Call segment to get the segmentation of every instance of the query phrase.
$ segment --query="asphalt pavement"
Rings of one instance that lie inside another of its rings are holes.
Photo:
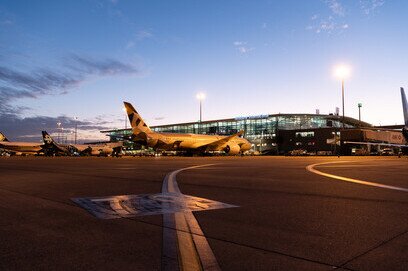
[[[187,237],[178,235],[177,254],[192,255],[188,247],[197,247],[197,242],[183,248],[182,239],[201,237],[200,242],[206,241],[219,269],[224,270],[408,270],[408,191],[408,158],[386,157],[142,157],[129,158],[55,157],[1,157],[0,165],[0,270],[154,270],[167,269],[163,265],[163,249],[170,241],[163,234],[170,224],[162,223],[165,215],[127,216],[116,219],[100,219],[73,201],[73,198],[100,198],[122,195],[141,195],[161,193],[166,175],[179,169],[200,165],[208,165],[179,172],[175,177],[180,193],[230,205],[235,207],[192,212],[192,217],[186,213],[186,228],[191,228],[188,219],[196,221],[200,233],[191,232]],[[183,257],[179,256],[178,264],[182,270]],[[314,172],[306,169],[313,164]],[[176,234],[184,233],[177,227]]]

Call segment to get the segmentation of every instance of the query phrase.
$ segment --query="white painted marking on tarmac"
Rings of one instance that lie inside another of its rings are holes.
[[[307,170],[313,173],[323,176],[347,182],[355,183],[357,184],[376,187],[386,189],[395,190],[404,192],[408,192],[408,188],[406,188],[395,186],[387,185],[379,183],[367,181],[360,180],[346,177],[336,175],[322,172],[323,171],[316,170],[315,167],[318,166],[330,164],[345,163],[350,162],[352,161],[336,161],[334,162],[326,162],[313,164],[306,167]]]
[[[186,195],[179,193],[173,193],[168,192],[166,193],[133,195],[124,195],[104,197],[73,198],[72,200],[95,216],[101,219],[110,219],[151,215],[161,215],[167,213],[171,213],[193,211],[200,211],[224,208],[231,208],[236,206],[203,198]]]
[[[114,219],[147,215],[152,215],[163,214],[163,235],[162,270],[196,270],[217,271],[221,270],[208,242],[195,217],[192,211],[199,211],[224,208],[239,207],[203,198],[196,197],[182,194],[179,188],[176,180],[176,176],[179,172],[192,169],[211,166],[215,164],[205,164],[181,169],[168,173],[163,181],[162,189],[162,193],[157,194],[125,195],[101,197],[72,198],[72,200],[95,216],[101,219]]]
[[[173,214],[165,214],[163,218],[164,229],[163,230],[163,247],[162,270],[211,270],[216,271],[221,270],[205,236],[193,214],[191,211],[186,211]],[[163,182],[162,193],[178,193],[182,194],[179,188],[176,180],[176,176],[179,172],[192,169],[210,166],[214,164],[208,164],[180,169],[167,174]],[[209,202],[205,200],[201,202],[201,208]],[[173,227],[176,230],[168,230]]]

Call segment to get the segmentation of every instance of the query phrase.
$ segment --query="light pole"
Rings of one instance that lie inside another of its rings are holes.
[[[78,117],[75,117],[75,139],[74,144],[77,144],[77,127]]]
[[[123,110],[125,114],[124,123],[125,125],[124,126],[126,131],[127,127],[127,115],[126,108],[124,107],[121,109]]]
[[[60,133],[61,135],[60,130],[61,122],[59,122],[57,123],[58,129],[58,134],[57,139],[58,137],[58,143],[60,143]]]
[[[201,133],[201,129],[202,117],[202,102],[205,98],[206,97],[204,93],[201,92],[197,94],[196,97],[199,101],[199,106],[200,112],[199,110],[200,115],[198,116],[200,116],[199,123],[199,133]]]
[[[362,103],[358,103],[359,115],[359,124],[361,128],[361,111]]]
[[[344,130],[345,126],[344,119],[345,118],[344,101],[344,79],[342,79],[342,127]]]
[[[342,126],[343,130],[345,127],[345,123],[344,122],[345,118],[345,114],[344,95],[344,80],[350,76],[351,69],[348,65],[342,64],[339,65],[337,65],[334,70],[334,73],[337,78],[341,79],[342,87]]]
[[[345,128],[345,108],[344,89],[344,83],[345,79],[349,77],[351,72],[351,67],[345,64],[341,64],[334,67],[334,74],[337,78],[341,80],[342,96],[342,130],[346,129]],[[340,147],[341,151],[339,152],[343,153],[344,152],[343,145],[341,139],[341,132],[340,135]],[[336,136],[335,134],[335,148],[336,148]],[[336,153],[336,149],[335,149],[335,153]]]
[[[122,109],[125,114],[124,122],[125,126],[124,124],[123,136],[123,140],[125,140],[125,136],[127,128],[127,118],[128,118],[126,109],[124,106]]]

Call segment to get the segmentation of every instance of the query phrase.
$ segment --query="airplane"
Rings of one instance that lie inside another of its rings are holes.
[[[398,147],[403,148],[408,148],[408,105],[407,100],[404,89],[402,86],[400,89],[401,93],[402,105],[403,109],[404,121],[404,126],[401,131],[402,135],[405,140],[405,144],[382,143],[360,142],[346,141],[343,143],[348,144],[371,145],[380,146]]]
[[[402,129],[402,133],[406,141],[408,142],[408,105],[407,100],[404,89],[401,86],[400,91],[401,89],[401,95],[403,107],[404,121],[404,125],[405,125]]]
[[[54,141],[54,140],[46,131],[42,131],[43,138],[44,144],[44,152],[48,155],[60,154],[65,155],[75,155],[73,154],[82,155],[101,156],[105,156],[117,154],[120,152],[124,142],[119,142],[99,144],[60,144]]]
[[[43,143],[31,142],[13,142],[9,141],[5,135],[0,132],[0,148],[12,154],[17,155],[39,154],[43,151]]]
[[[131,137],[131,140],[140,142],[145,145],[151,147],[155,150],[174,151],[185,151],[189,153],[197,152],[200,153],[204,153],[212,151],[223,151],[230,155],[236,155],[248,151],[251,147],[251,143],[247,140],[239,136],[243,134],[243,130],[237,133],[229,136],[211,135],[205,135],[186,133],[161,133],[152,131],[135,109],[130,103],[124,101],[125,108],[130,121],[133,133]]]

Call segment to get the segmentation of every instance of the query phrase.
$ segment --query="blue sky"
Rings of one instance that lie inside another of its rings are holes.
[[[55,132],[56,122],[61,121],[66,129],[73,129],[73,117],[78,117],[80,124],[80,137],[86,139],[102,137],[97,131],[103,128],[121,128],[125,125],[122,101],[131,101],[150,125],[194,121],[199,118],[196,93],[202,91],[206,93],[203,109],[203,119],[213,119],[272,113],[314,113],[317,108],[322,113],[334,112],[336,107],[341,107],[341,83],[331,74],[336,63],[348,63],[352,68],[352,77],[346,80],[346,115],[358,118],[357,102],[363,103],[362,119],[375,125],[403,123],[399,87],[408,85],[407,69],[408,65],[408,36],[407,1],[373,0],[247,1],[132,1],[128,0],[40,1],[4,1],[0,2],[0,97],[3,101],[0,107],[0,130],[14,138],[36,137],[43,128]]]

